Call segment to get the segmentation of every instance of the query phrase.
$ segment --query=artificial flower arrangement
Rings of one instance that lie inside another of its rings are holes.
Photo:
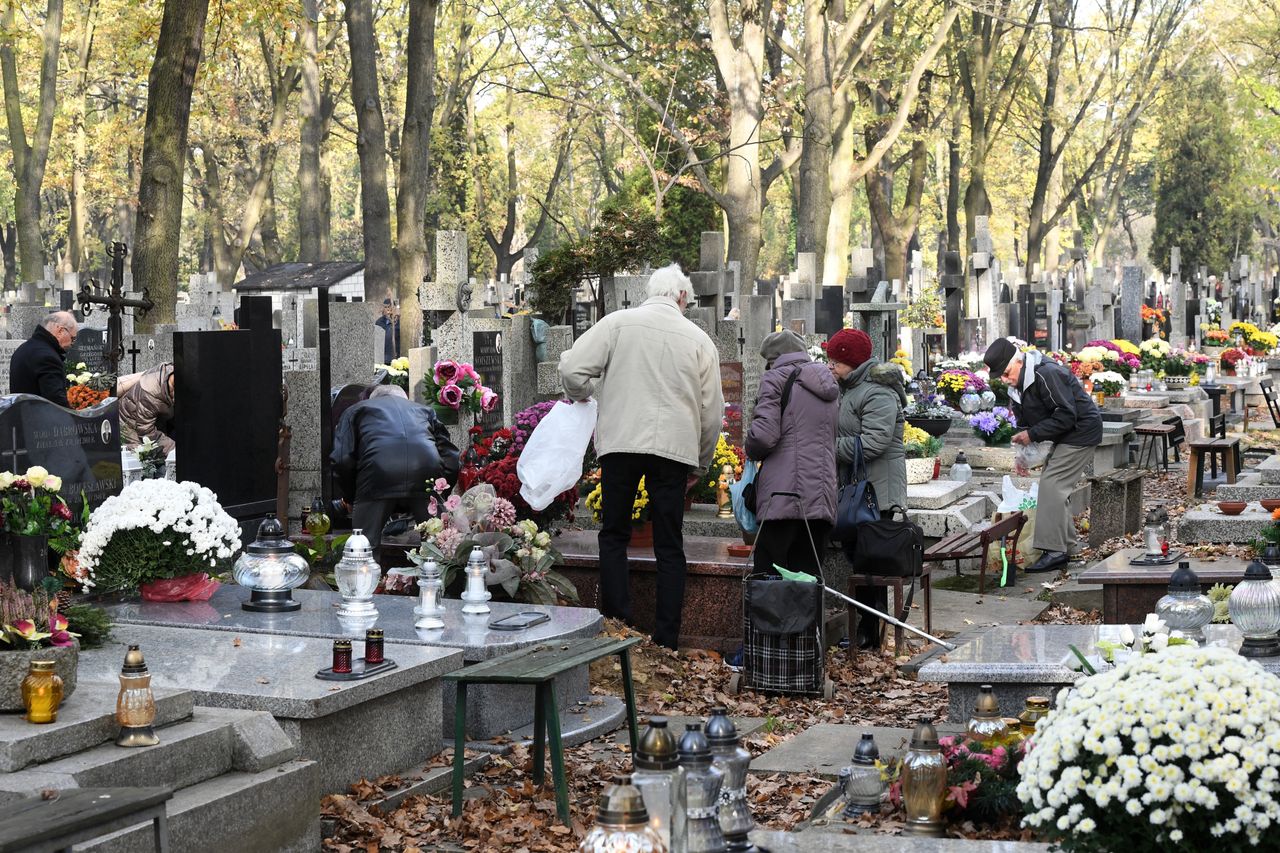
[[[1224,369],[1230,370],[1234,371],[1239,363],[1248,357],[1248,353],[1239,348],[1232,347],[1225,350],[1220,354],[1219,359]]]
[[[1126,385],[1126,379],[1117,372],[1109,371],[1102,371],[1091,376],[1093,391],[1102,393],[1107,397],[1115,397],[1122,393]]]
[[[21,651],[52,647],[73,647],[79,634],[70,631],[70,624],[66,616],[58,612],[58,600],[41,587],[29,592],[19,589],[10,582],[0,582],[0,650]]]
[[[1007,408],[998,406],[989,411],[979,412],[969,417],[968,421],[976,435],[984,441],[988,446],[1000,446],[1007,445],[1017,430],[1017,423],[1015,415]]]
[[[1166,320],[1165,312],[1161,309],[1152,308],[1144,304],[1141,307],[1141,319],[1144,324],[1153,324],[1153,337],[1157,337],[1164,338],[1164,333],[1162,327]]]
[[[931,435],[924,430],[909,424],[904,424],[903,443],[907,459],[919,459],[936,457],[941,451],[943,444],[942,440]]]
[[[579,598],[575,585],[554,569],[564,561],[559,552],[552,546],[550,534],[530,519],[517,520],[515,507],[510,501],[498,496],[491,485],[484,484],[470,488],[461,495],[454,493],[432,510],[431,517],[416,527],[422,538],[420,547],[406,554],[418,566],[430,559],[439,564],[446,589],[463,573],[473,549],[478,545],[486,557],[489,567],[485,580],[486,586],[500,586],[512,600],[553,606],[559,600],[577,602]]]
[[[814,362],[821,363],[828,363],[828,356],[826,350],[826,343],[825,341],[809,348],[807,352],[809,356]]]
[[[77,519],[59,493],[62,486],[62,480],[41,466],[33,466],[20,476],[8,471],[0,472],[0,521],[5,532],[18,535],[47,537],[50,548],[61,555],[73,551],[78,543],[82,527],[88,515],[82,511],[81,518]]]
[[[1149,613],[1136,634],[1128,624],[1119,626],[1118,641],[1098,640],[1095,646],[1096,655],[1086,656],[1072,644],[1068,646],[1079,664],[1074,668],[1089,675],[1095,675],[1101,669],[1122,663],[1133,656],[1160,652],[1172,646],[1185,645],[1196,645],[1195,641],[1183,636],[1179,631],[1171,631],[1166,622],[1156,614]]]
[[[649,494],[645,486],[645,481],[643,476],[639,482],[633,503],[632,512],[632,525],[641,525],[649,521],[651,516]],[[596,523],[602,522],[602,485],[598,483],[585,498],[585,506],[591,510],[593,519]]]
[[[409,360],[406,356],[393,359],[389,364],[374,364],[375,371],[386,371],[386,383],[397,386],[408,392],[409,388]]]
[[[745,453],[742,448],[732,444],[725,433],[720,433],[711,463],[706,470],[703,477],[699,479],[690,493],[694,503],[708,503],[713,504],[717,502],[719,480],[724,465],[731,465],[735,480],[742,475]]]
[[[158,479],[137,481],[126,486],[119,495],[109,497],[89,517],[80,547],[74,578],[86,592],[95,588],[102,592],[131,591],[157,581],[190,576],[192,584],[204,583],[197,591],[211,595],[217,586],[208,587],[207,573],[227,567],[241,547],[239,523],[223,510],[212,491],[195,483]]]
[[[430,400],[438,416],[455,422],[459,412],[466,411],[476,415],[494,410],[498,402],[498,394],[483,384],[482,378],[470,363],[450,360],[442,360],[435,363],[432,373],[423,377],[424,399]]]
[[[1208,320],[1210,325],[1215,326],[1220,326],[1222,306],[1222,302],[1216,299],[1210,297],[1203,300],[1201,304],[1201,312]]]
[[[83,361],[75,365],[75,372],[67,374],[66,378],[70,385],[67,391],[68,403],[72,409],[79,410],[89,408],[107,399],[113,393],[117,378],[111,374],[88,371],[87,366]]]
[[[945,369],[939,377],[936,384],[938,390],[951,406],[958,409],[961,395],[968,393],[979,393],[990,390],[986,380],[969,370],[955,369]]]
[[[947,419],[956,414],[956,410],[946,404],[945,396],[937,394],[915,397],[904,410],[904,416],[908,418],[931,419]]]
[[[142,442],[134,448],[134,453],[138,457],[141,467],[141,479],[157,479],[165,476],[166,461],[163,447],[148,436],[143,438]]]
[[[1026,810],[1025,824],[1046,835],[1063,850],[1084,853],[1124,850],[1140,851],[1268,849],[1263,840],[1274,815],[1280,812],[1275,782],[1280,746],[1275,733],[1280,724],[1280,679],[1230,649],[1186,644],[1132,657],[1115,668],[1081,680],[1057,696],[1057,707],[1041,720],[1020,769],[1018,795]]]
[[[1211,327],[1207,324],[1201,324],[1202,332],[1203,346],[1224,347],[1230,343],[1231,338],[1228,332],[1216,326]]]
[[[1159,371],[1164,369],[1165,360],[1171,350],[1170,343],[1155,336],[1142,342],[1139,347],[1142,368]]]

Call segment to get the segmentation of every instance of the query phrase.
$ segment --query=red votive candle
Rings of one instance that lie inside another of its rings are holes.
[[[370,665],[381,664],[384,660],[384,632],[380,629],[369,629],[366,634],[365,649],[365,662]]]
[[[352,644],[350,640],[340,639],[333,642],[333,659],[332,670],[336,673],[352,673]]]

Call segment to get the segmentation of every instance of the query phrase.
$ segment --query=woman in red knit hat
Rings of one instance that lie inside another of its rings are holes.
[[[860,438],[867,477],[874,487],[880,508],[885,514],[894,506],[907,506],[905,452],[903,444],[904,410],[907,401],[902,370],[895,364],[883,363],[872,355],[872,341],[865,331],[842,329],[829,340],[827,350],[830,368],[840,387],[840,406],[837,429],[837,458],[840,484],[852,478],[856,441]],[[861,615],[856,634],[849,639],[860,648],[878,648],[881,642],[882,620]],[[883,612],[887,607],[887,587],[858,587],[854,596],[860,601]]]

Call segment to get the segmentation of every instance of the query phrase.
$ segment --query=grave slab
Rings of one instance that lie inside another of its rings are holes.
[[[1170,406],[1169,395],[1140,392],[1125,392],[1123,398],[1125,407],[1131,409],[1161,409]]]
[[[939,479],[920,484],[908,484],[907,489],[908,509],[937,510],[949,506],[969,494],[973,487],[971,481],[956,481]]]
[[[1265,484],[1260,473],[1242,474],[1234,485],[1225,483],[1218,485],[1214,493],[1214,499],[1218,501],[1233,501],[1256,502],[1266,499],[1280,499],[1280,484]]]
[[[383,628],[387,642],[462,650],[466,663],[485,660],[541,642],[596,636],[604,621],[595,609],[492,602],[489,617],[463,617],[461,600],[445,599],[444,630],[420,631],[414,628],[416,597],[379,595],[374,598],[379,614],[375,627]],[[363,637],[364,630],[375,625],[340,624],[336,610],[341,597],[335,592],[298,589],[292,595],[302,606],[298,612],[275,614],[249,613],[239,605],[250,596],[246,588],[224,584],[208,602],[159,603],[114,597],[105,599],[103,603],[115,623],[199,628],[301,637],[338,638]],[[532,723],[533,688],[515,685],[486,685],[477,689],[482,699],[468,703],[468,733],[474,738],[490,737]],[[547,612],[552,618],[546,623],[520,632],[493,631],[487,628],[489,620],[527,611]],[[564,707],[589,694],[589,680],[586,666],[557,678],[557,695]],[[453,690],[445,686],[443,720],[452,724]]]
[[[320,681],[314,673],[331,662],[331,644],[328,640],[303,637],[119,624],[113,631],[113,644],[81,654],[80,670],[86,678],[104,681],[114,678],[129,642],[141,645],[146,652],[154,684],[167,687],[182,686],[191,691],[198,705],[269,712],[276,717],[303,757],[318,762],[325,791],[340,792],[355,781],[404,770],[437,754],[441,747],[441,715],[423,712],[442,706],[441,674],[462,667],[462,651],[401,644],[388,647],[388,656],[399,665],[390,672],[355,682]]]
[[[1272,523],[1270,513],[1264,510],[1257,504],[1251,504],[1238,516],[1227,516],[1212,504],[1205,504],[1187,511],[1177,522],[1177,541],[1191,543],[1251,543],[1260,537],[1261,531]]]
[[[1132,559],[1144,553],[1143,549],[1131,548],[1122,550],[1091,566],[1078,576],[1077,582],[1084,585],[1101,585],[1103,594],[1103,622],[1114,624],[1136,623],[1143,621],[1146,615],[1154,610],[1155,603],[1166,593],[1170,575],[1177,566],[1132,566]],[[1232,585],[1242,580],[1247,563],[1241,559],[1225,557],[1213,561],[1188,557],[1179,562],[1187,562],[1200,579],[1202,592],[1216,584]]]
[[[790,773],[812,775],[834,780],[842,769],[850,764],[856,746],[864,733],[871,733],[875,738],[882,760],[900,757],[908,748],[913,729],[826,723],[819,723],[753,759],[748,770],[754,774]],[[964,724],[942,723],[937,726],[939,735],[944,736],[964,733]]]
[[[799,832],[786,832],[771,830],[756,830],[751,833],[750,840],[760,849],[778,853],[873,853],[1039,853],[1053,849],[1049,844],[1039,843],[948,838],[915,838],[907,836],[877,835],[870,832],[850,833],[850,825],[842,821],[841,825],[826,827],[813,826]]]
[[[1280,454],[1267,457],[1257,467],[1257,471],[1261,479],[1262,484],[1267,485],[1280,485]]]

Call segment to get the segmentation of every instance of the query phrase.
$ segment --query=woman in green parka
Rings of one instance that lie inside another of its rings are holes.
[[[870,337],[864,331],[845,329],[836,333],[828,342],[827,354],[832,372],[839,384],[840,395],[836,442],[839,484],[851,480],[856,443],[860,437],[867,478],[873,486],[883,516],[896,506],[907,508],[905,451],[903,441],[906,398],[903,373],[897,365],[883,363],[873,357]],[[849,638],[861,648],[877,648],[881,643],[882,619],[860,618],[856,637]],[[855,596],[860,602],[884,612],[887,607],[887,587],[857,587]]]

